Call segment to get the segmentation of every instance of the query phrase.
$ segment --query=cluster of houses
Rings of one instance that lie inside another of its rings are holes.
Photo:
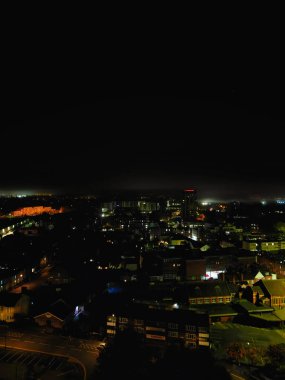
[[[162,300],[137,300],[131,305],[117,309],[107,316],[106,325],[106,333],[110,337],[127,328],[132,328],[142,335],[146,341],[157,342],[182,343],[189,347],[210,346],[211,337],[210,333],[212,324],[216,322],[237,322],[259,327],[276,328],[281,329],[285,327],[285,279],[270,279],[258,272],[250,284],[237,285],[219,281],[194,282],[183,288],[188,295],[187,303],[181,304],[173,298]]]
[[[105,316],[105,324],[103,328],[107,336],[112,337],[120,331],[131,327],[144,337],[146,341],[163,343],[170,342],[179,342],[191,347],[210,346],[210,326],[216,322],[240,322],[256,326],[274,328],[284,328],[285,316],[285,279],[278,279],[273,275],[264,275],[259,271],[252,279],[238,284],[219,280],[197,281],[187,281],[183,283],[177,283],[173,292],[167,297],[156,296],[156,291],[160,286],[169,289],[168,283],[150,285],[153,297],[137,297],[131,302],[121,307],[114,307],[113,311]],[[77,306],[59,294],[58,298],[54,297],[50,303],[44,302],[40,311],[34,312],[28,292],[23,291],[22,293],[0,292],[0,322],[9,324],[15,322],[19,316],[32,318],[38,326],[52,331],[64,329],[70,320],[76,318],[84,310],[83,306]],[[59,286],[56,278],[55,287]]]

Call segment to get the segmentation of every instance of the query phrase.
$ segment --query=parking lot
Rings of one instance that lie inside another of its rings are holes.
[[[50,355],[41,353],[7,349],[1,348],[0,351],[0,367],[1,379],[19,379],[23,378],[34,379],[40,378],[44,380],[54,379],[55,377],[59,377],[63,380],[68,378],[76,380],[83,379],[83,372],[81,367],[77,363],[69,361],[68,358]]]

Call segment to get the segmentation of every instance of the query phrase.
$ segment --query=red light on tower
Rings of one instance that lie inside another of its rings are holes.
[[[187,192],[195,192],[195,190],[193,189],[187,189],[183,191]]]

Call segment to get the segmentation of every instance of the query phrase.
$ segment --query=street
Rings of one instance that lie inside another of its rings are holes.
[[[27,290],[32,291],[36,289],[40,286],[44,284],[47,280],[49,276],[49,274],[52,268],[51,266],[45,266],[40,272],[40,276],[32,281],[23,283],[16,287],[11,290],[12,293],[21,293],[22,291],[22,287],[24,286]]]
[[[86,340],[62,336],[50,335],[33,332],[30,333],[21,331],[8,329],[6,335],[6,337],[2,331],[0,338],[0,347],[25,350],[26,351],[31,351],[59,356],[69,357],[82,366],[84,373],[86,370],[86,379],[88,379],[94,368],[97,359],[99,355],[99,350],[98,346],[103,342],[94,340]]]

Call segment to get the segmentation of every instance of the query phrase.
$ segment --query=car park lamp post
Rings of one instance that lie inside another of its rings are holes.
[[[3,335],[1,334],[4,338],[4,347],[6,351],[7,345],[7,334],[8,326],[6,325],[0,325],[1,330],[3,331]]]

